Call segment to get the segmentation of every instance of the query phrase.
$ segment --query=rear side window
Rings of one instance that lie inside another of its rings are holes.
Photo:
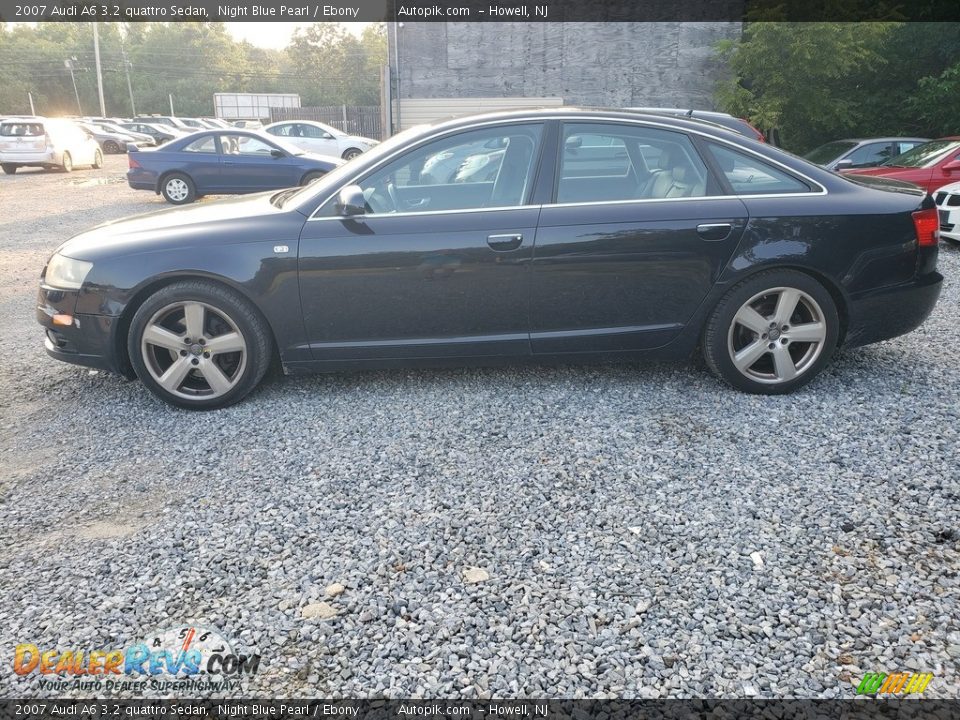
[[[808,185],[791,175],[757,158],[711,142],[706,142],[709,150],[735,193],[741,195],[793,193],[801,193],[810,192]]]
[[[0,135],[4,136],[27,137],[37,137],[45,134],[43,125],[39,123],[5,123],[0,126]]]
[[[570,203],[701,197],[716,193],[707,169],[689,138],[683,133],[620,123],[566,123],[564,128],[556,195],[558,203]]]
[[[217,153],[215,138],[214,136],[206,136],[193,141],[183,148],[183,151],[187,152],[206,153]]]

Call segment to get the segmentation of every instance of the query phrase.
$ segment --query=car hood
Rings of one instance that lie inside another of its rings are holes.
[[[931,168],[902,167],[904,168],[884,166],[876,166],[878,167],[855,169],[842,171],[842,175],[854,175],[887,177],[894,178],[904,175],[911,175]]]
[[[877,189],[916,195],[926,195],[925,191],[917,185],[908,181],[898,180],[894,178],[882,176],[871,176],[864,173],[858,173],[854,174],[844,174],[845,179],[849,180],[863,186]]]
[[[160,245],[167,246],[173,245],[186,246],[202,244],[213,240],[212,224],[229,233],[232,228],[240,228],[252,218],[283,211],[272,204],[269,199],[278,191],[270,191],[181,207],[175,207],[105,223],[77,235],[60,245],[56,251],[68,257],[83,260],[93,260],[104,253],[114,255],[149,251]]]
[[[344,164],[344,160],[338,157],[316,153],[305,152],[298,155],[296,157],[302,160],[308,160],[322,163],[326,163],[337,167]]]
[[[375,145],[379,144],[379,141],[369,138],[361,136],[350,135],[343,138],[348,141],[353,142],[369,145]]]

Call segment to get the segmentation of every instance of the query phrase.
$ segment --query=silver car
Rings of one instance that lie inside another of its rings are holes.
[[[42,167],[48,169],[58,168],[69,173],[77,165],[87,165],[99,169],[103,164],[102,150],[92,134],[71,121],[38,117],[9,119],[0,123],[0,165],[5,174],[12,175],[21,167]]]

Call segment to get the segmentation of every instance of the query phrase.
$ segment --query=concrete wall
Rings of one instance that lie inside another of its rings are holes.
[[[509,97],[563,97],[566,104],[610,107],[653,106],[713,109],[714,84],[724,71],[711,57],[714,44],[720,39],[740,37],[742,23],[682,22],[653,23],[437,23],[404,23],[398,32],[394,23],[388,24],[391,66],[395,64],[397,49],[401,98]]]

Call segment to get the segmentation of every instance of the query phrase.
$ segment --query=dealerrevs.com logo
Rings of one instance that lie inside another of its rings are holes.
[[[130,692],[159,691],[199,691],[212,693],[242,690],[241,680],[258,672],[260,655],[236,653],[226,638],[218,631],[196,626],[182,626],[162,630],[124,648],[104,649],[44,649],[30,643],[21,643],[15,647],[13,669],[18,676],[41,674],[40,687],[47,690],[126,691]]]
[[[913,674],[905,671],[904,673],[866,673],[862,679],[856,691],[857,695],[910,694],[922,694],[933,677],[932,673],[921,673]]]

